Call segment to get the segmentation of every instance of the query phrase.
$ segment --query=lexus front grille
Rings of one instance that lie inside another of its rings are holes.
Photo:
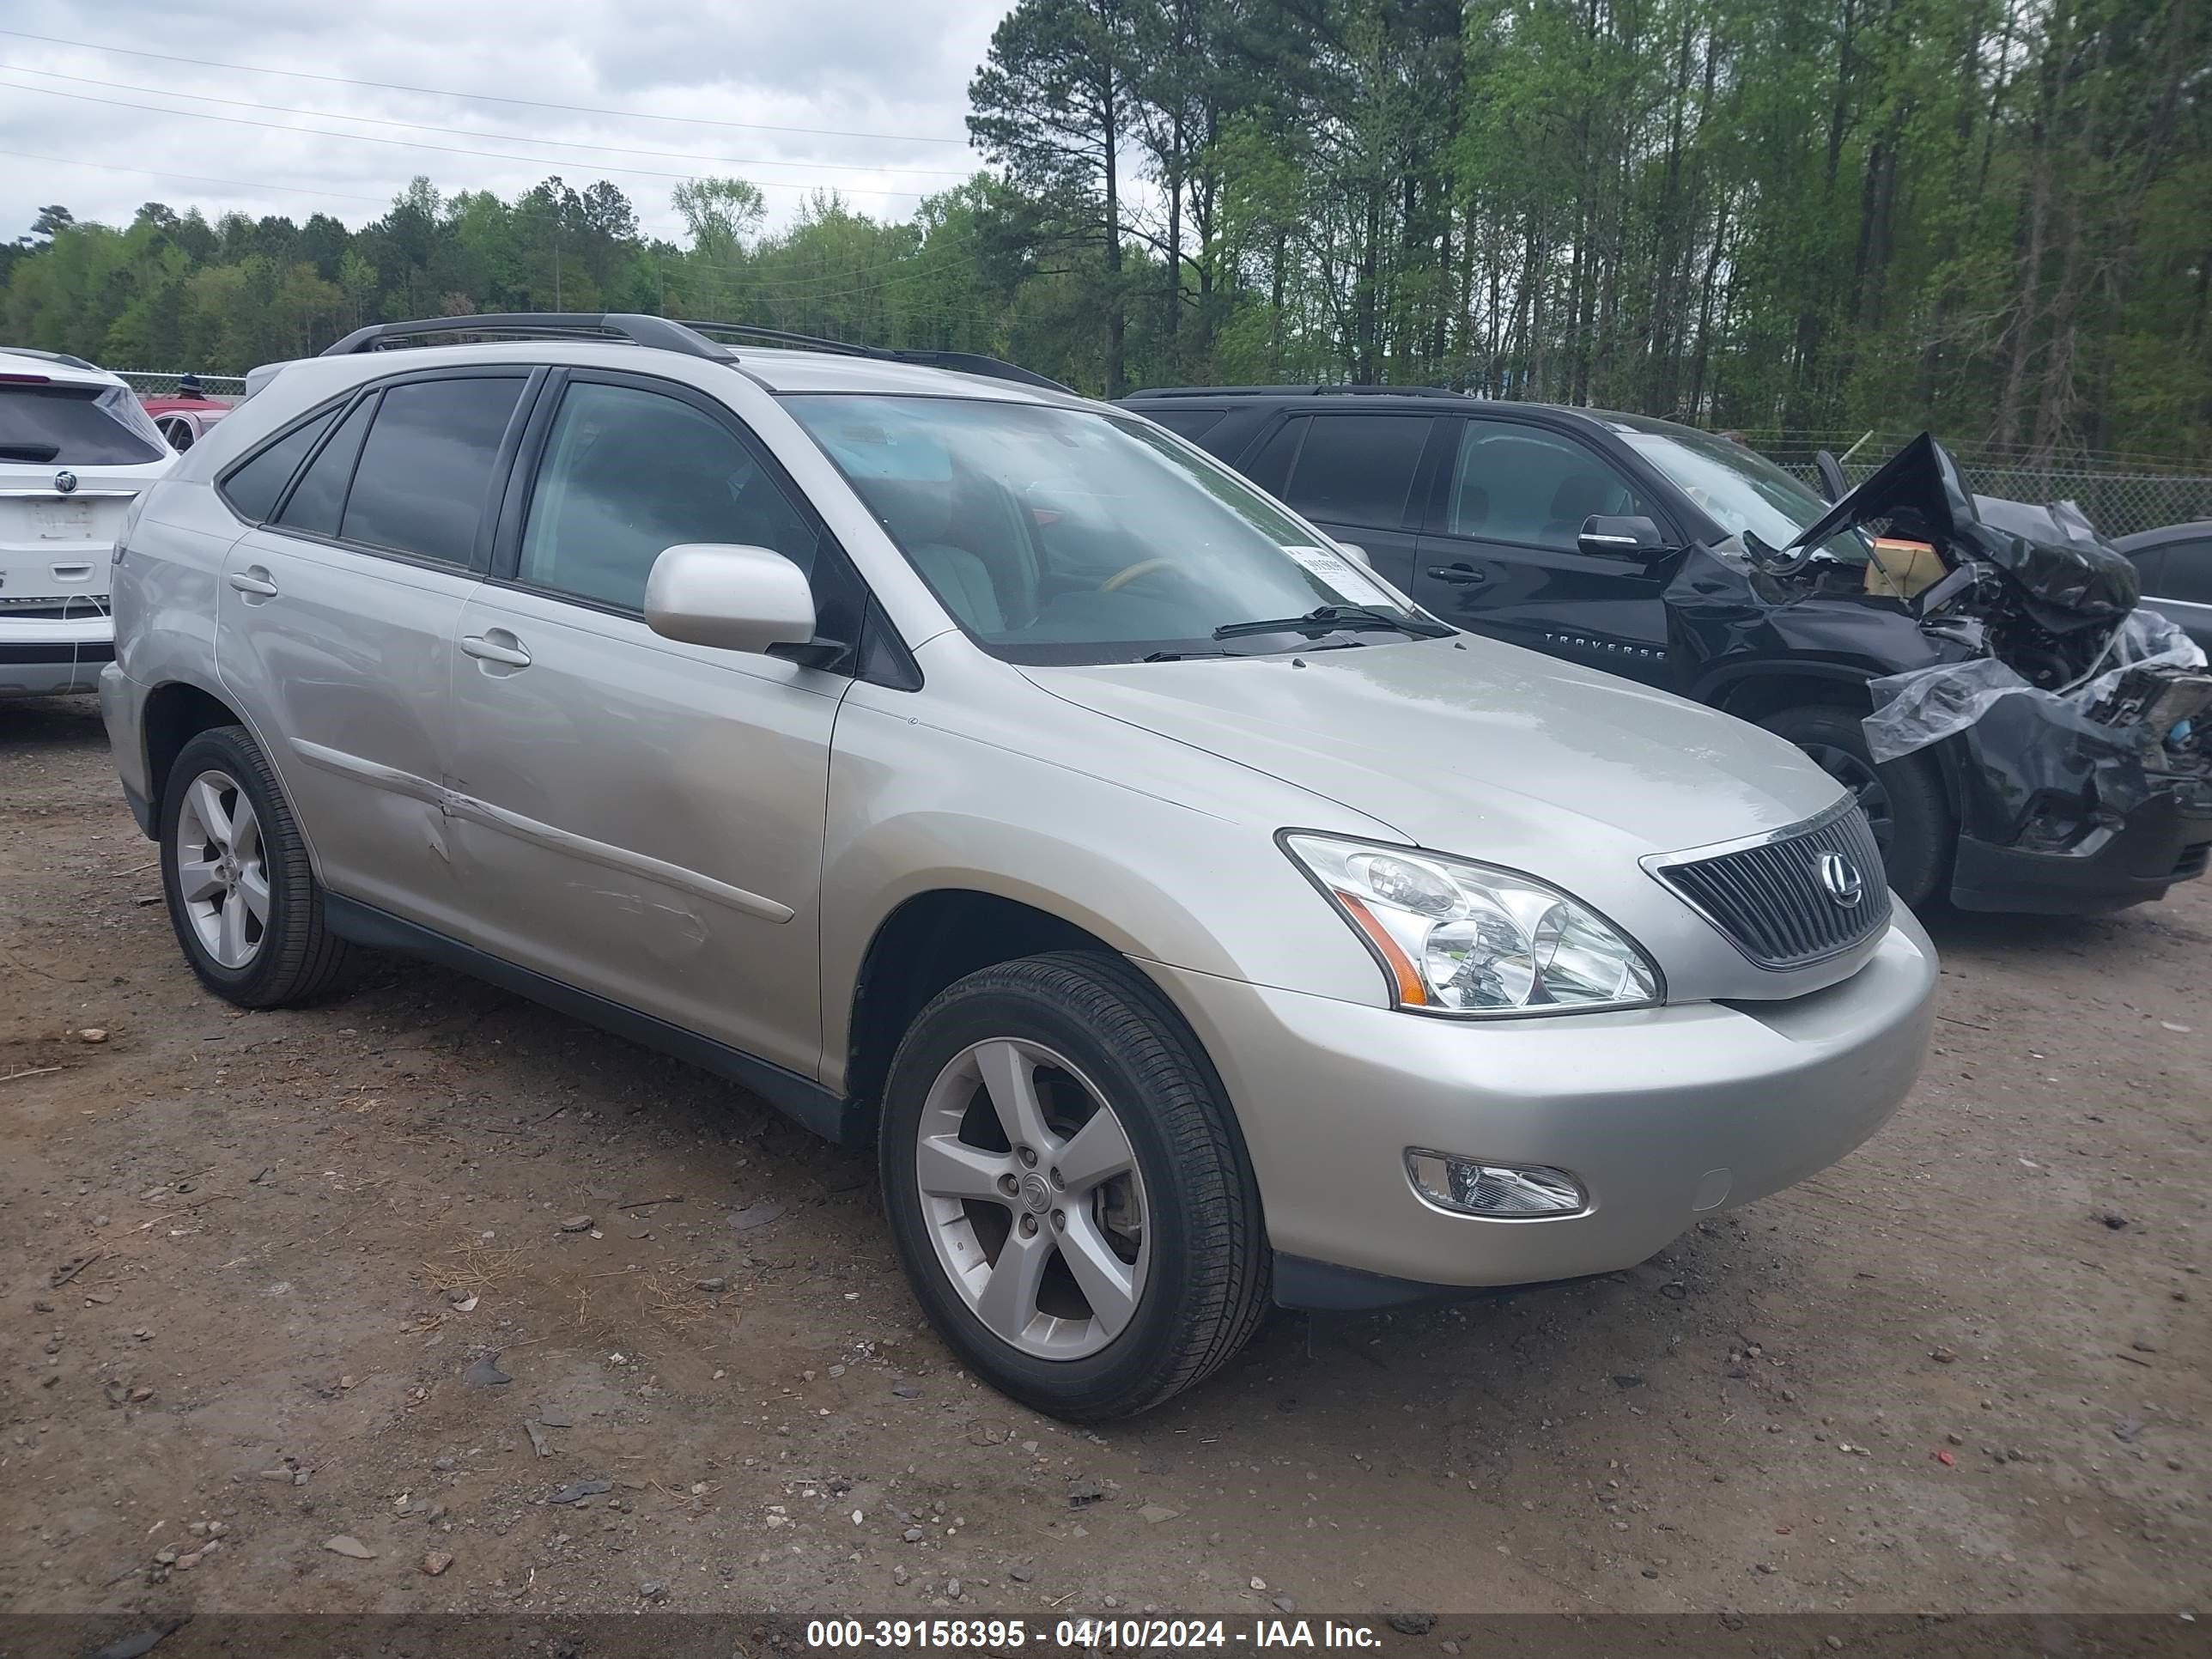
[[[1841,953],[1881,932],[1891,917],[1891,902],[1879,848],[1863,812],[1848,799],[1812,820],[1747,842],[1648,857],[1643,864],[1756,964],[1772,970],[1799,968]]]

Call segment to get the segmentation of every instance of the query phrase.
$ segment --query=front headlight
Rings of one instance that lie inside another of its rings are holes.
[[[1400,1008],[1454,1016],[1493,1016],[1650,1006],[1662,1000],[1659,971],[1637,945],[1600,916],[1567,895],[1524,875],[1437,854],[1303,832],[1285,832],[1280,842],[1373,950],[1392,982]]]

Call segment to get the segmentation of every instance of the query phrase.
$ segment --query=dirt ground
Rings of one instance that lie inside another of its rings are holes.
[[[919,1321],[888,1249],[868,1162],[825,1148],[730,1086],[477,984],[394,960],[338,1002],[306,1012],[242,1017],[199,991],[168,933],[153,855],[122,805],[89,701],[0,706],[0,1317],[7,1338],[0,1457],[0,1611],[467,1610],[1126,1611],[2174,1611],[2212,1605],[2207,1304],[2212,890],[2102,921],[1944,922],[1945,1013],[1922,1085],[1888,1128],[1821,1178],[1701,1226],[1633,1272],[1447,1310],[1358,1318],[1278,1315],[1229,1370],[1150,1418],[1091,1434],[1037,1418],[967,1379]]]

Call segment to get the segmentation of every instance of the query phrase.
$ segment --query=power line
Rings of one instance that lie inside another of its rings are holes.
[[[65,100],[306,136],[321,137],[353,142],[521,162],[538,167],[558,164],[553,159],[359,134],[348,133],[254,120],[246,117],[221,115],[209,112],[182,110],[0,81],[15,89]],[[696,173],[680,173],[593,164],[600,173],[688,181],[701,176]],[[805,191],[833,187],[817,182],[750,180],[763,189],[779,188]],[[882,188],[861,192],[923,200],[930,192]]]
[[[0,35],[52,45],[213,69],[283,76],[326,83],[582,113],[742,130],[907,143],[942,143],[965,147],[968,140],[924,136],[788,126],[660,114],[657,112],[574,105],[487,94],[428,88],[197,58],[0,28]]]
[[[218,185],[250,191],[271,191],[387,205],[389,198],[295,186],[175,173],[165,171],[0,149],[0,155],[67,166],[135,174],[184,182]]]
[[[764,159],[694,155],[683,151],[611,146],[509,132],[496,132],[283,106],[110,82],[0,61],[0,70],[106,88],[249,109],[442,134],[618,154],[710,162],[736,167],[811,167],[847,172],[921,175],[966,179],[975,171],[815,161],[789,161]],[[172,113],[191,114],[197,112],[176,111]]]

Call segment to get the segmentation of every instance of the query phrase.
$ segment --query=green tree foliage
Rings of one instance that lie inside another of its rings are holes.
[[[742,179],[700,178],[673,192],[681,241],[647,238],[619,190],[550,179],[511,201],[415,182],[373,223],[204,217],[151,202],[124,228],[79,222],[58,204],[0,253],[0,337],[137,366],[227,370],[308,349],[370,319],[495,310],[629,308],[738,321],[880,343],[994,351],[1095,392],[1165,382],[1374,380],[1635,409],[1766,435],[1927,424],[1958,441],[2042,457],[2097,451],[2206,458],[2212,439],[2212,20],[2190,0],[1014,0],[970,85],[970,136],[996,168],[928,199],[902,223],[821,194],[772,232],[760,189]]]

